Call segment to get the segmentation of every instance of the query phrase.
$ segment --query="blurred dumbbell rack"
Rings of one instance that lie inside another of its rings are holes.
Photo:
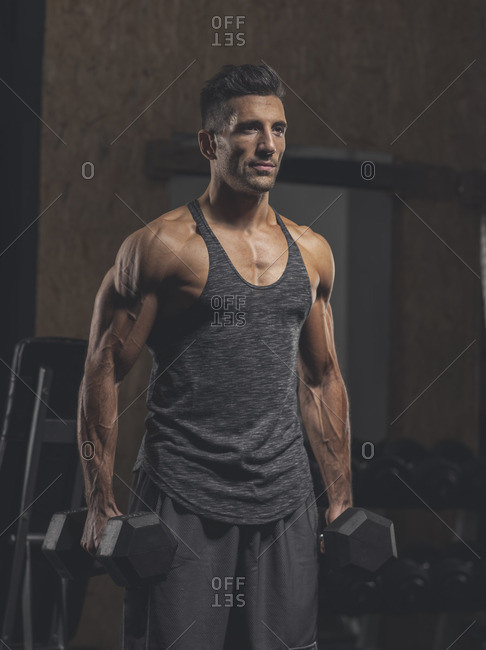
[[[396,529],[399,558],[391,560],[376,574],[360,577],[327,574],[321,577],[320,608],[329,630],[329,616],[333,614],[341,621],[343,637],[350,632],[354,634],[355,642],[344,647],[371,650],[378,647],[377,642],[380,616],[389,613],[403,615],[425,612],[438,614],[433,649],[447,647],[445,630],[452,613],[461,612],[470,617],[476,612],[486,610],[486,545],[484,507],[486,496],[486,461],[457,440],[443,440],[430,450],[409,438],[387,443],[370,443],[364,440],[354,439],[352,449],[353,493],[354,504],[390,517],[389,510],[422,510],[437,514],[450,530],[450,544],[440,548],[419,537],[413,543],[401,544],[400,530]],[[327,507],[327,500],[318,469],[314,464],[313,473],[318,506]],[[453,511],[453,523],[449,526],[443,519],[444,510]],[[320,642],[320,648],[337,648],[326,638]]]

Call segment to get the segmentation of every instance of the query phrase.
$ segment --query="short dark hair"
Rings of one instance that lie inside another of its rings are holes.
[[[265,64],[261,65],[244,64],[239,66],[227,64],[210,79],[206,81],[200,95],[200,104],[202,124],[202,128],[213,133],[219,132],[228,122],[233,112],[227,102],[230,98],[248,95],[274,95],[281,99],[285,96],[285,87],[276,72],[269,66]]]

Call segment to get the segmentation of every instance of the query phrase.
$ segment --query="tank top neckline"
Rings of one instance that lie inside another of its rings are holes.
[[[238,271],[221,243],[207,221],[197,198],[192,201],[204,226],[218,248],[222,253],[237,276],[240,280],[253,289],[262,290],[270,289],[280,284],[286,275],[287,275],[290,264],[291,252],[291,244],[294,242],[291,236],[277,211],[272,207],[278,223],[287,241],[287,251],[288,253],[286,265],[282,273],[276,281],[270,284],[264,285],[256,285],[246,280]]]

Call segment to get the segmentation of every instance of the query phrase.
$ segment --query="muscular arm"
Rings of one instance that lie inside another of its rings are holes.
[[[85,494],[88,507],[88,515],[81,546],[91,552],[95,551],[108,518],[120,514],[115,503],[112,486],[113,473],[118,432],[118,399],[120,384],[138,357],[147,339],[155,319],[157,308],[155,274],[145,253],[146,234],[137,231],[124,241],[118,253],[114,264],[106,274],[96,295],[90,330],[88,348],[83,377],[80,385],[78,401],[77,436],[85,484]]]
[[[350,437],[349,404],[346,388],[340,371],[335,347],[332,309],[329,301],[334,279],[334,264],[331,250],[324,238],[319,236],[318,246],[314,250],[314,258],[319,277],[316,299],[302,329],[299,345],[298,372],[300,379],[298,392],[302,419],[326,488],[330,506],[326,512],[326,519],[328,524],[348,507],[352,506],[351,468],[350,461]]]

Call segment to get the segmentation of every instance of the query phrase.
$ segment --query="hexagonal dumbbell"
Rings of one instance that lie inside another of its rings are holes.
[[[125,586],[137,585],[147,581],[161,578],[167,575],[177,546],[177,542],[170,531],[159,519],[156,515],[150,512],[138,512],[138,513],[113,517],[107,521],[97,552],[96,558],[105,568],[107,572],[118,585]]]
[[[396,543],[393,522],[387,518],[362,508],[350,507],[323,529],[321,534],[324,540],[326,563],[333,569],[342,569],[346,567],[353,567],[371,572],[375,572],[392,557],[397,557]],[[324,517],[325,509],[319,509],[321,524]]]
[[[52,518],[43,543],[42,550],[60,576],[70,579],[96,575],[107,572],[119,586],[134,587],[147,582],[164,578],[168,573],[178,543],[172,533],[156,514],[148,512],[140,512],[110,518],[107,522],[95,557],[84,550],[80,544],[88,510],[84,508],[79,510],[55,513]]]

